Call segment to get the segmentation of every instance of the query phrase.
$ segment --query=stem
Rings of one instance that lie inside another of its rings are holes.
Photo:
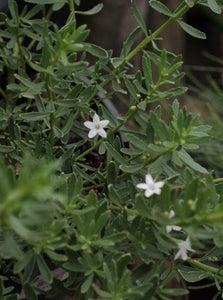
[[[223,183],[223,178],[218,178],[213,180],[215,184]]]
[[[130,61],[136,54],[144,49],[150,42],[156,38],[165,30],[179,19],[190,9],[186,3],[185,2],[181,4],[180,5],[176,10],[174,15],[172,16],[162,25],[153,33],[150,35],[145,37],[143,41],[138,44],[126,57],[125,59],[126,61]],[[181,5],[182,7],[182,8],[180,7]]]
[[[219,270],[219,268],[212,267],[208,265],[202,263],[194,259],[187,259],[187,262],[193,266],[197,267],[198,268],[207,272],[210,272],[218,275],[223,276],[223,270]]]
[[[75,161],[77,161],[84,157],[89,153],[91,152],[101,144],[104,140],[103,138],[101,139],[95,144],[84,152],[77,157],[76,157]]]
[[[71,14],[73,20],[74,28],[74,32],[76,29],[76,15],[74,3],[74,0],[69,0],[69,2],[68,2]]]

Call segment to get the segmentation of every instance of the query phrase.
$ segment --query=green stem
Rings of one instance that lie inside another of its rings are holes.
[[[69,2],[68,2],[71,14],[73,20],[74,28],[74,32],[76,29],[76,15],[74,3],[74,0],[69,0]]]
[[[213,180],[215,184],[223,183],[223,178],[218,178]]]
[[[138,44],[126,57],[125,59],[126,61],[130,61],[137,53],[142,51],[149,43],[155,39],[165,30],[179,19],[190,9],[186,3],[184,1],[176,10],[174,15],[173,15],[162,25],[153,33],[150,35],[145,37],[143,41]]]
[[[198,268],[207,272],[212,272],[210,273],[216,274],[222,276],[223,276],[223,270],[219,270],[219,268],[212,267],[208,265],[202,263],[194,259],[187,259],[187,262],[193,266],[197,267]]]
[[[85,151],[77,157],[76,157],[75,161],[77,161],[81,159],[91,152],[95,149],[100,146],[100,145],[104,140],[103,138],[101,139],[95,144],[91,147]]]

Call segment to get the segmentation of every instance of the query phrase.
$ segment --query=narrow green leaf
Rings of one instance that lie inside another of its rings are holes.
[[[151,211],[146,203],[146,201],[144,197],[140,194],[136,195],[136,208],[139,213],[143,216],[150,219],[154,218],[152,216],[152,215]]]
[[[221,8],[217,3],[215,0],[208,0],[208,5],[213,12],[217,14],[220,14],[222,10],[221,9]]]
[[[108,165],[107,180],[107,184],[115,184],[117,180],[117,175],[118,175],[116,170],[116,166],[115,162],[111,161],[111,163],[110,161]]]
[[[17,218],[12,215],[9,216],[9,221],[11,226],[16,233],[24,239],[27,240],[33,240],[34,236],[33,237],[33,232],[27,229],[24,225],[21,220]]]
[[[24,254],[20,259],[19,262],[18,260],[14,266],[14,272],[16,273],[20,273],[30,262],[33,256],[33,252],[34,251],[30,250]]]
[[[58,253],[57,253],[54,251],[49,250],[45,250],[45,252],[48,256],[50,258],[53,260],[61,262],[62,261],[67,261],[67,259],[68,259],[66,255]]]
[[[129,165],[120,165],[120,169],[124,172],[129,173],[134,173],[138,171],[142,168],[142,165],[140,164],[133,164]]]
[[[50,282],[51,284],[53,280],[53,276],[52,273],[46,263],[43,257],[39,255],[38,257],[37,255],[37,264],[41,275],[44,281],[50,284]]]
[[[200,280],[210,276],[210,274],[204,271],[185,266],[181,266],[178,270],[178,271],[186,282],[188,282],[192,283],[200,281]]]
[[[202,173],[207,173],[207,170],[203,167],[194,161],[192,157],[183,149],[182,149],[178,151],[177,152],[177,153],[180,159],[187,165],[194,170],[199,172]]]
[[[15,148],[13,146],[1,145],[0,146],[0,153],[8,153],[12,152]]]
[[[113,299],[113,295],[110,293],[102,290],[95,284],[92,285],[97,294],[101,297],[105,299]]]
[[[13,19],[17,24],[19,16],[18,7],[16,1],[12,0],[8,0],[8,7],[11,15]]]
[[[89,10],[87,11],[75,11],[76,14],[82,15],[86,15],[88,16],[96,14],[102,10],[103,6],[103,5],[104,4],[100,3],[98,4]]]
[[[146,138],[145,136],[143,140],[143,136],[139,137],[135,134],[127,133],[126,136],[129,142],[136,147],[136,148],[141,150],[142,151],[146,151],[148,148],[148,144],[145,142]]]
[[[37,112],[29,112],[27,113],[22,113],[18,116],[20,117],[24,120],[29,121],[37,121],[42,120],[49,115],[49,113]]]
[[[147,36],[147,29],[144,21],[140,13],[139,12],[135,2],[135,0],[131,0],[131,7],[134,18],[135,16],[136,21],[141,28],[145,35]]]
[[[147,89],[149,92],[151,89],[152,84],[153,86],[152,69],[151,64],[149,56],[147,52],[145,52],[142,59],[142,65],[144,77]]]
[[[159,1],[155,0],[151,0],[149,3],[152,8],[160,13],[165,14],[163,15],[171,16],[172,14],[172,13],[168,7]]]
[[[179,24],[184,31],[190,35],[196,38],[202,39],[206,39],[206,34],[201,31],[186,23],[182,21],[178,21]]]
[[[133,84],[131,83],[127,77],[126,75],[124,78],[124,80],[126,87],[130,94],[133,99],[136,103],[138,100],[138,98],[136,89],[135,89]]]
[[[38,299],[33,288],[30,284],[29,285],[28,283],[24,285],[23,288],[24,292],[26,296],[26,299],[32,300],[36,300]]]
[[[121,155],[112,145],[107,142],[105,142],[105,146],[108,151],[113,157],[115,160],[121,164],[126,164],[126,161]]]
[[[121,52],[121,57],[123,57],[127,56],[129,52],[130,52],[133,45],[136,40],[136,39],[141,31],[141,28],[140,27],[136,27],[131,33],[123,44],[123,48]]]
[[[97,46],[97,45],[85,43],[84,45],[84,49],[82,49],[97,57],[102,58],[107,58],[108,56],[108,54],[106,50],[101,47]]]
[[[86,272],[89,268],[87,265],[83,265],[73,262],[66,262],[68,263],[64,263],[63,266],[65,269],[69,271],[82,273]]]
[[[86,293],[89,289],[91,285],[93,280],[94,275],[93,273],[89,275],[85,280],[81,286],[81,291],[82,293]]]
[[[179,296],[180,295],[185,295],[189,293],[189,291],[185,289],[177,288],[173,288],[175,289],[162,289],[162,293],[163,293],[167,295]]]

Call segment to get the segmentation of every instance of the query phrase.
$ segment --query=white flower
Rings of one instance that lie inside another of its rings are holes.
[[[181,231],[183,229],[181,227],[174,225],[167,225],[166,228],[167,233],[169,233],[173,230],[177,231]],[[169,217],[170,218],[174,217],[175,213],[173,210],[170,210]]]
[[[158,194],[158,196],[161,192],[161,189],[164,184],[164,181],[155,182],[150,174],[147,174],[145,178],[145,183],[143,183],[137,184],[137,188],[146,190],[145,191],[145,196],[148,197],[149,197],[154,194]]]
[[[194,252],[196,251],[191,248],[191,244],[188,236],[186,240],[187,241],[183,241],[178,244],[179,250],[176,254],[174,258],[175,260],[179,258],[183,258],[181,259],[186,260],[188,259],[187,252],[188,251]]]
[[[92,138],[98,134],[99,135],[104,138],[108,137],[107,136],[106,131],[103,129],[108,125],[109,121],[110,120],[104,120],[100,121],[99,117],[96,113],[93,117],[93,122],[89,121],[85,121],[84,124],[89,130],[90,128],[89,134],[88,132],[88,137],[91,138]]]

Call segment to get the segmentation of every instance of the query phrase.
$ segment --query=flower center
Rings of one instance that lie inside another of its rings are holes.
[[[151,190],[155,190],[156,188],[155,184],[151,183],[149,186],[149,187]]]
[[[96,130],[100,129],[100,125],[99,124],[95,124],[95,129],[98,129]]]

